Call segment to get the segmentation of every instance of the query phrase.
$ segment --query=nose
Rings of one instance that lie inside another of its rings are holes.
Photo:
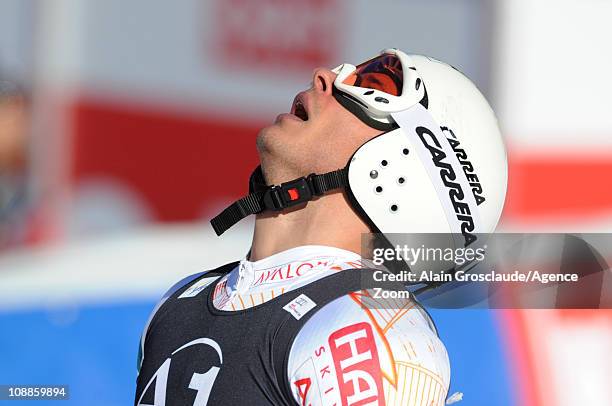
[[[332,86],[335,79],[337,75],[330,70],[326,68],[316,68],[313,73],[313,86],[315,90],[331,95],[332,91]]]

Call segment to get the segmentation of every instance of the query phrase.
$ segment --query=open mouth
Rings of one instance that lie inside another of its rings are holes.
[[[304,121],[308,121],[308,114],[306,109],[302,101],[299,97],[297,97],[294,104],[292,113],[299,118]]]

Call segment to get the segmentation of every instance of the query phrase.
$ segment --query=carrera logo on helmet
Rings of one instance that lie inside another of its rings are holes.
[[[462,167],[474,195],[477,205],[479,205],[486,200],[483,194],[483,189],[472,163],[468,159],[466,151],[462,148],[460,148],[460,143],[452,130],[446,127],[441,127],[441,129],[445,134],[449,133],[452,138],[446,136],[448,141],[456,155],[458,160]]]
[[[468,246],[477,239],[473,232],[475,228],[474,222],[469,204],[465,200],[465,194],[459,183],[455,182],[457,175],[451,164],[444,160],[448,157],[443,150],[441,145],[432,131],[419,125],[415,130],[421,141],[431,154],[434,165],[440,169],[439,173],[442,181],[448,191],[448,195],[452,204],[457,219],[461,224],[461,232],[465,240],[464,246]]]

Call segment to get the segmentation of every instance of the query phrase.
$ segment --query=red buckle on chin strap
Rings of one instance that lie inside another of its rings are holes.
[[[319,175],[313,174],[274,186],[260,187],[256,189],[251,181],[251,193],[233,203],[211,220],[211,224],[216,234],[220,235],[239,221],[251,214],[256,214],[266,211],[278,211],[307,202],[314,197],[323,195],[327,192],[343,188],[348,185],[348,171],[345,167],[334,171]]]
[[[291,181],[283,183],[281,185],[272,187],[264,194],[263,201],[265,208],[270,210],[277,211],[309,201],[313,197],[313,192],[310,185],[313,174],[312,174],[305,178],[301,178]]]
[[[293,189],[288,189],[288,194],[291,201],[297,200],[299,197],[299,193],[297,189],[295,188],[291,188]]]

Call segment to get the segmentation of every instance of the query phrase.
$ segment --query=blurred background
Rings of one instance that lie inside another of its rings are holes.
[[[153,306],[167,288],[182,277],[242,257],[248,249],[253,224],[248,221],[217,239],[207,221],[224,206],[246,192],[248,176],[258,161],[254,142],[258,129],[289,109],[294,95],[309,85],[313,68],[363,61],[387,46],[429,55],[453,64],[473,80],[492,103],[507,139],[509,162],[509,188],[501,231],[612,232],[612,47],[612,2],[599,0],[376,0],[257,0],[104,0],[0,0],[0,384],[69,384],[72,405],[125,405],[133,402],[139,336]],[[612,392],[612,314],[609,310],[435,310],[433,314],[452,361],[452,391],[464,392],[463,405],[609,405]]]

